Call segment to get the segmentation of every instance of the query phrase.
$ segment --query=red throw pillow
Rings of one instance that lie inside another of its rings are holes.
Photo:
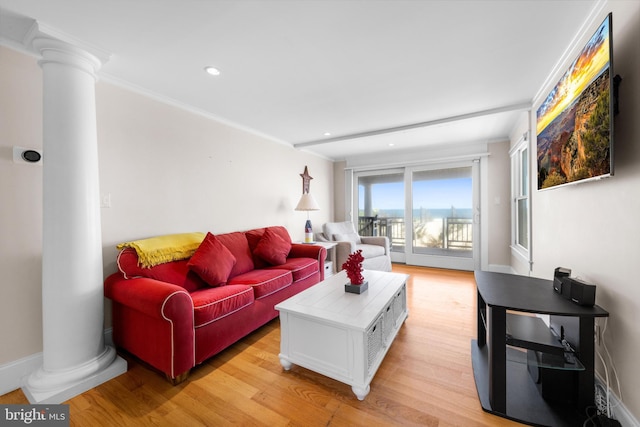
[[[291,249],[291,243],[285,240],[275,232],[269,228],[266,228],[264,233],[257,245],[253,253],[265,261],[272,265],[280,265],[284,264]]]
[[[236,258],[210,231],[189,261],[187,266],[211,286],[218,286],[226,283],[230,273],[236,262]]]

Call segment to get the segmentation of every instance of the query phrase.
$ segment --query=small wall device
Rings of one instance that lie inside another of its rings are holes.
[[[41,155],[38,151],[34,150],[26,150],[22,152],[22,158],[26,161],[31,163],[35,163],[41,160],[42,156]]]
[[[41,162],[42,158],[42,151],[40,150],[14,146],[13,149],[13,159],[14,163],[21,163],[36,164]]]

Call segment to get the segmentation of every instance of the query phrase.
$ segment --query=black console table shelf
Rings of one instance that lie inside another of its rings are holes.
[[[552,426],[580,426],[585,418],[585,408],[594,404],[594,318],[608,316],[608,312],[598,306],[585,307],[574,304],[552,291],[552,281],[516,275],[475,271],[478,295],[477,304],[477,339],[471,342],[474,377],[481,404],[484,410],[500,416],[533,425]],[[537,373],[538,368],[544,370],[547,379],[571,374],[572,381],[567,381],[571,402],[558,403],[545,399],[529,370]],[[552,330],[539,318],[531,314],[549,314]]]
[[[526,316],[507,313],[507,318],[506,341],[508,345],[554,354],[562,355],[564,352],[564,348],[560,342],[560,338],[547,327],[541,318],[533,316]]]
[[[545,324],[541,318],[535,316],[507,313],[506,345],[529,350],[543,354],[542,359],[534,362],[531,359],[527,360],[526,351],[523,358],[519,351],[507,351],[507,359],[524,364],[535,364],[539,367],[550,369],[571,370],[584,370],[584,366],[579,360],[574,351],[566,349],[559,336]]]

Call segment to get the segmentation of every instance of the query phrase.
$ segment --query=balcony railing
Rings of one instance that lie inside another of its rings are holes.
[[[443,228],[448,231],[443,236],[445,240],[444,247],[450,249],[457,249],[470,250],[472,249],[473,235],[473,228],[472,219],[468,218],[443,218],[444,224]]]
[[[375,216],[360,216],[358,223],[358,231],[359,235],[364,236],[375,236],[379,235],[377,227],[378,227],[378,219],[377,215]]]
[[[473,246],[473,224],[471,218],[462,218],[446,217],[434,219],[428,222],[416,221],[413,234],[413,246],[418,247],[427,247],[456,250],[471,250]],[[386,217],[382,218],[367,216],[360,216],[358,222],[359,235],[364,236],[385,236],[389,238],[392,250],[404,250],[405,244],[405,222],[403,217]]]

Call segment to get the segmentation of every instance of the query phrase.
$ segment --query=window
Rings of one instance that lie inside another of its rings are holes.
[[[526,132],[523,136],[513,148],[510,153],[511,158],[512,194],[512,240],[511,238],[512,249],[529,263],[530,231],[530,214],[529,191],[530,185],[528,136]]]

